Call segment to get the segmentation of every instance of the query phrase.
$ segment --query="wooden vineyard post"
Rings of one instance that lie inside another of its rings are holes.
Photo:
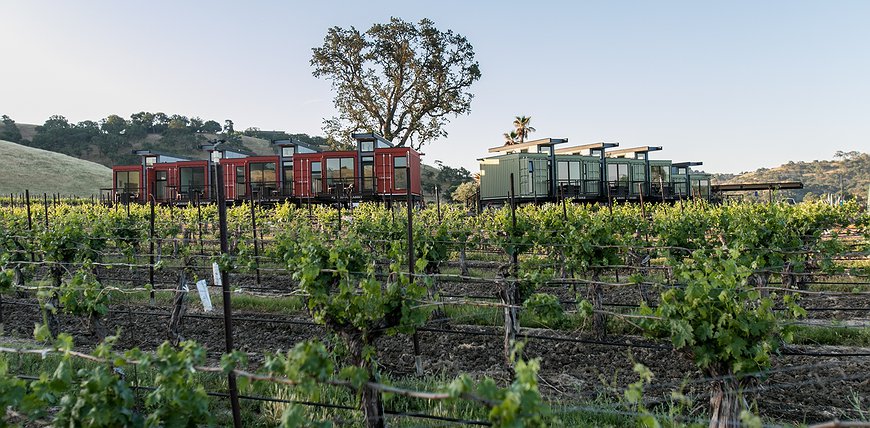
[[[173,306],[169,326],[169,340],[172,345],[176,347],[183,339],[181,332],[183,319],[185,315],[187,307],[187,296],[189,290],[187,276],[188,270],[191,263],[188,251],[184,251],[184,255],[178,277],[178,283],[173,301]],[[186,230],[183,233],[183,244],[185,249],[188,249],[190,238],[190,231]]]
[[[436,184],[435,189],[436,203],[437,215],[439,222],[442,220],[441,206],[440,195],[440,190],[438,186]]]
[[[32,233],[32,218],[30,198],[29,189],[25,189],[26,211],[27,211],[28,231]],[[30,253],[31,262],[35,261],[35,256],[32,249]]]
[[[155,249],[154,241],[155,239],[155,199],[153,193],[150,196],[150,217],[149,240],[149,281],[151,289],[150,292],[150,305],[155,307],[156,301],[154,287],[154,279]]]
[[[49,213],[48,206],[47,193],[43,193],[44,211],[44,224],[46,229],[48,229],[49,225]]]
[[[563,215],[563,219],[567,221],[567,209],[565,197],[564,192],[564,186],[560,186],[561,202]]]
[[[225,268],[220,270],[220,275],[216,277],[221,279],[222,295],[222,302],[224,317],[224,322],[226,353],[232,353],[234,349],[233,343],[232,322],[231,293],[229,285],[229,276]],[[217,199],[219,219],[220,239],[221,255],[225,257],[229,255],[228,246],[227,215],[223,173],[216,164],[217,190]],[[238,391],[235,373],[231,371],[228,375],[228,382],[231,405],[234,427],[238,428],[242,427]]]
[[[407,218],[407,230],[408,252],[408,264],[409,280],[412,285],[415,280],[415,253],[413,235],[413,198],[411,188],[410,161],[406,167],[406,174]],[[422,359],[419,340],[419,334],[415,328],[412,339],[414,349],[415,369],[417,376],[423,376],[423,372]]]
[[[250,211],[251,219],[253,240],[256,275],[256,283],[259,287],[261,283],[261,278],[259,266],[259,258],[258,239],[257,224],[256,219],[255,208],[253,196],[253,192],[249,192]]]
[[[204,251],[202,231],[203,227],[202,222],[201,201],[199,193],[197,191],[196,195],[197,215],[198,237],[200,251],[200,255],[204,255]]]
[[[504,353],[505,361],[508,366],[512,366],[511,354],[512,348],[519,330],[519,322],[517,304],[517,285],[516,281],[518,268],[518,254],[515,243],[513,243],[510,258],[509,270],[501,285],[500,296],[504,305]],[[512,172],[510,175],[510,199],[511,221],[512,229],[507,238],[512,241],[517,237],[513,236],[516,231],[516,210],[514,180],[514,176]]]
[[[607,187],[607,191],[608,205],[610,217],[612,218],[613,212],[613,204],[610,184],[608,183]]]

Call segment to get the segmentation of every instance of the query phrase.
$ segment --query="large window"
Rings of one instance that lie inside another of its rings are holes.
[[[651,183],[658,185],[662,183],[669,183],[670,179],[670,174],[669,167],[664,165],[653,165],[650,167],[651,173]]]
[[[253,162],[249,164],[250,173],[249,171],[252,192],[256,193],[261,197],[270,195],[271,191],[276,190],[277,177],[276,170],[276,162]]]
[[[319,194],[322,190],[322,167],[321,162],[311,162],[311,190],[313,194]]]
[[[612,163],[607,165],[608,167],[608,175],[607,179],[611,182],[618,182],[624,185],[628,184],[629,180],[629,171],[628,164],[622,163]]]
[[[127,195],[134,195],[138,197],[140,190],[140,171],[120,171],[116,173],[116,191],[119,193],[123,193]]]
[[[375,190],[374,158],[370,156],[366,156],[361,158],[362,181],[362,189],[365,191],[371,191]]]
[[[696,196],[704,197],[708,197],[710,194],[710,184],[709,179],[692,179],[692,195],[689,196],[698,197]]]
[[[345,158],[331,158],[326,160],[326,170],[327,186],[331,188],[338,187],[343,187],[345,188],[352,187],[354,180],[354,157],[347,157]]]
[[[402,190],[407,189],[408,185],[408,172],[407,157],[396,157],[393,159],[394,167],[394,186],[393,186],[395,190]]]
[[[294,179],[294,168],[293,170],[294,160],[288,160],[283,162],[283,175],[282,190],[284,195],[291,195],[293,187]]]
[[[235,169],[235,175],[236,191],[237,197],[241,198],[245,196],[247,192],[247,184],[245,178],[245,166],[237,166]]]
[[[582,163],[579,161],[558,161],[557,168],[558,180],[562,183],[579,184],[582,179]]]
[[[164,200],[168,198],[166,193],[168,181],[168,171],[162,170],[164,171],[155,171],[155,187],[154,192],[155,198],[159,200]]]
[[[199,193],[201,197],[204,190],[206,181],[204,167],[183,167],[179,169],[179,192],[189,199],[193,199],[193,193]]]

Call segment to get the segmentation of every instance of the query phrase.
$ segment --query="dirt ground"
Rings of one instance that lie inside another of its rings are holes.
[[[654,402],[666,402],[672,391],[680,391],[693,398],[693,412],[700,416],[706,407],[708,383],[687,358],[663,346],[644,348],[537,339],[527,339],[524,358],[541,358],[541,390],[551,399],[560,400],[593,399],[599,396],[618,398],[626,385],[638,379],[632,371],[634,361],[649,366],[656,377],[646,391],[646,397]],[[870,403],[870,357],[821,357],[782,355],[775,357],[770,376],[750,388],[749,402],[756,402],[763,416],[786,422],[808,423],[857,417],[855,399],[866,409]],[[489,376],[505,381],[511,377],[503,359],[501,328],[451,325],[452,332],[419,331],[423,365],[427,374],[438,374],[451,377],[463,372],[478,376]],[[234,324],[234,340],[237,348],[253,355],[289,349],[297,342],[308,339],[332,340],[325,330],[303,318],[237,312]],[[167,338],[168,308],[114,305],[104,321],[110,331],[121,330],[117,349],[138,347],[145,350],[154,349]],[[414,363],[412,340],[406,335],[383,337],[378,343],[379,359],[384,370],[396,378],[413,375]],[[5,299],[3,310],[5,325],[4,337],[27,338],[32,336],[34,324],[42,321],[34,299]],[[212,356],[217,358],[225,346],[222,319],[193,318],[204,314],[191,311],[182,328],[185,338],[195,340],[209,349]],[[60,315],[62,329],[74,335],[77,346],[87,349],[96,343],[82,319]],[[591,339],[571,332],[523,329],[525,334],[572,339]],[[846,348],[795,347],[790,349],[817,352],[870,352],[866,349]],[[609,342],[650,344],[647,340],[637,337],[608,337]],[[281,322],[289,319],[298,320],[298,325]]]

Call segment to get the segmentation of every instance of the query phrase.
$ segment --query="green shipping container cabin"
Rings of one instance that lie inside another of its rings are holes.
[[[480,159],[480,198],[482,202],[503,202],[510,199],[511,175],[513,173],[513,180],[515,200],[521,202],[555,200],[557,193],[557,187],[553,178],[557,173],[556,169],[555,145],[567,142],[567,139],[557,139],[547,138],[517,144],[513,144],[489,149],[489,153],[501,153],[496,156]]]
[[[560,194],[567,198],[582,200],[599,200],[606,199],[607,190],[601,177],[607,177],[606,150],[618,146],[618,143],[600,142],[591,144],[561,148],[556,150],[558,176],[560,180],[558,184]]]
[[[642,146],[638,147],[615,150],[607,153],[607,182],[611,197],[618,199],[640,199],[642,195],[648,198],[651,194],[651,163],[649,157],[649,152],[662,150],[661,146]]]
[[[711,176],[707,173],[692,171],[690,167],[703,165],[703,162],[681,162],[672,164],[672,178],[674,195],[673,199],[693,199],[698,198],[710,200],[711,190],[710,184]]]
[[[651,201],[666,200],[672,200],[673,196],[673,185],[671,181],[671,176],[672,162],[669,160],[650,160],[650,178],[648,195]]]

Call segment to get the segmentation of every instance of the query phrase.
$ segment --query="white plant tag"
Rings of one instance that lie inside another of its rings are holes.
[[[209,312],[213,310],[213,308],[207,286],[207,280],[199,280],[196,284],[199,296],[201,300],[205,312]]]
[[[222,282],[220,270],[219,266],[217,263],[213,263],[213,272],[214,284],[218,286],[222,286]]]

